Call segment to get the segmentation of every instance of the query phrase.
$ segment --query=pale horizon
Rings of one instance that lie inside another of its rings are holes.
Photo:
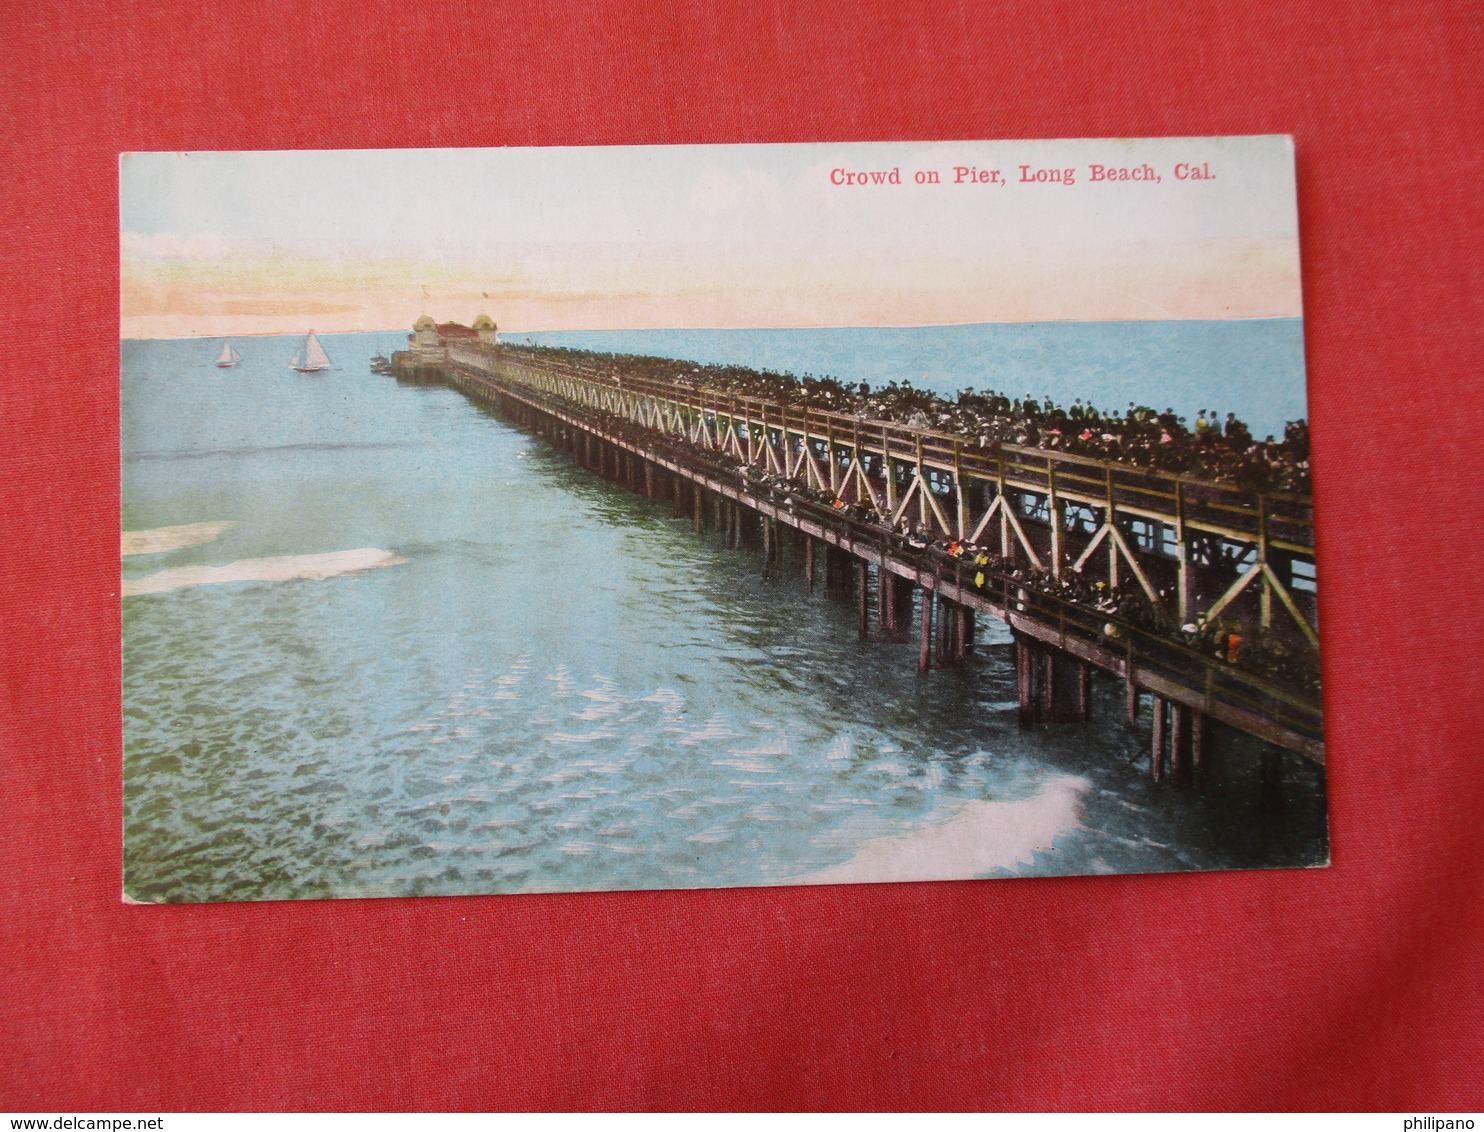
[[[554,333],[587,333],[602,334],[626,332],[726,332],[752,330],[849,330],[853,329],[902,330],[999,325],[1026,325],[1044,323],[1190,322],[1249,322],[1302,320],[1303,314],[1210,319],[1038,319],[989,323],[929,323],[878,325],[867,328],[851,324],[787,327],[726,326],[675,327],[671,326],[616,327],[600,326],[555,329],[499,326],[499,337],[504,342],[523,335]],[[302,337],[310,333],[322,336],[345,334],[411,334],[413,319],[405,326],[330,329],[314,326],[304,328],[246,332],[173,335],[121,336],[121,341],[215,340],[247,338]],[[433,311],[419,311],[434,317],[440,324],[452,322],[468,327],[483,310],[470,317],[445,317]]]
[[[121,337],[157,339],[396,331],[423,314],[465,322],[484,312],[510,332],[916,326],[1067,321],[1241,320],[1302,317],[1291,141],[1286,137],[1253,138],[444,150],[125,154],[121,158]],[[1093,164],[1154,171],[1160,183],[1089,181]],[[1073,173],[1074,183],[1021,183],[1021,166]],[[1002,183],[953,185],[956,169],[999,170]],[[901,184],[836,184],[845,171],[896,175]],[[1176,167],[1213,171],[1211,179],[1176,180]],[[951,180],[918,186],[929,170]]]

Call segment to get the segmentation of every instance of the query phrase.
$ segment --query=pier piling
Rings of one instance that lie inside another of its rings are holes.
[[[1211,731],[1209,717],[1203,712],[1192,709],[1191,742],[1191,771],[1193,783],[1204,790],[1211,768]]]
[[[1019,725],[1023,728],[1029,728],[1034,725],[1034,705],[1032,687],[1032,663],[1030,642],[1024,636],[1017,634],[1014,645],[1016,672],[1018,718]]]
[[[1056,696],[1056,652],[1050,648],[1042,648],[1042,664],[1039,714],[1042,721],[1049,722],[1055,720]]]
[[[1171,724],[1170,729],[1170,775],[1173,784],[1179,788],[1188,784],[1190,738],[1190,709],[1182,704],[1170,703]]]
[[[1153,780],[1157,782],[1164,777],[1164,759],[1167,729],[1166,722],[1166,701],[1156,694],[1152,699],[1152,716],[1150,762],[1150,773]]]
[[[933,630],[933,592],[925,588],[921,590],[920,633],[920,640],[918,668],[920,672],[928,672],[931,668],[931,654]]]
[[[1281,809],[1284,805],[1283,782],[1283,752],[1275,747],[1269,745],[1264,747],[1260,760],[1261,797],[1265,805],[1274,810]]]

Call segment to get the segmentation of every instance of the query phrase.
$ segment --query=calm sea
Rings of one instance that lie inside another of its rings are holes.
[[[369,374],[369,357],[401,346],[402,333],[323,336],[334,369],[311,376],[287,368],[296,338],[238,339],[239,367],[215,369],[216,341],[123,342],[123,526],[128,532],[207,522],[233,523],[210,543],[124,558],[126,581],[188,566],[303,563],[304,557],[379,548],[406,561],[340,575],[192,585],[124,598],[125,888],[136,900],[185,901],[769,884],[837,878],[880,861],[952,859],[960,875],[1012,876],[1306,865],[1326,859],[1323,783],[1317,770],[1290,758],[1288,806],[1273,813],[1259,805],[1253,750],[1235,742],[1205,794],[1147,782],[1144,736],[1121,727],[1121,687],[1095,682],[1095,723],[1024,732],[1017,725],[1007,636],[983,624],[978,658],[959,670],[917,674],[915,643],[858,642],[853,603],[806,592],[799,562],[785,580],[764,581],[757,556],[691,533],[688,521],[584,472],[459,394]],[[748,361],[763,365],[782,339],[764,332]],[[845,365],[801,361],[786,368],[840,373]]]

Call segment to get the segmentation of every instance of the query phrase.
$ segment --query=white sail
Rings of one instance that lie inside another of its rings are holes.
[[[330,367],[330,360],[320,344],[314,332],[310,331],[301,346],[291,360],[290,365],[301,372],[316,372]]]
[[[216,360],[216,366],[228,368],[241,361],[241,355],[224,339],[221,353]]]
[[[320,344],[315,334],[311,331],[306,341],[305,347],[307,364],[319,368],[330,366],[330,360]]]

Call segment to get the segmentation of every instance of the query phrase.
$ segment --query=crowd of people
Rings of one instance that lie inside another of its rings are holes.
[[[1281,440],[1270,435],[1259,441],[1235,414],[1199,409],[1193,422],[1167,408],[1163,412],[1130,402],[1124,411],[1106,410],[1077,398],[1069,408],[1057,405],[1051,399],[963,389],[953,401],[904,381],[873,390],[868,383],[843,383],[830,377],[761,371],[737,365],[708,364],[639,355],[604,354],[567,348],[519,346],[548,355],[591,378],[622,385],[626,379],[660,380],[723,397],[742,396],[906,425],[954,435],[984,449],[1003,444],[1056,450],[1111,461],[1181,473],[1254,491],[1308,494],[1310,490],[1310,448],[1307,422],[1288,422]]]
[[[1137,584],[1114,587],[1078,572],[1065,570],[1059,579],[1049,571],[1011,564],[981,552],[975,557],[989,562],[988,570],[1011,579],[1015,585],[1110,617],[1103,629],[1105,636],[1117,637],[1132,630],[1179,644],[1300,694],[1319,695],[1320,673],[1317,654],[1309,650],[1297,651],[1272,631],[1253,628],[1232,617],[1207,618],[1201,615],[1183,625],[1172,614],[1171,594],[1161,592],[1161,601],[1155,603]],[[981,585],[995,574],[979,573],[974,580]]]

